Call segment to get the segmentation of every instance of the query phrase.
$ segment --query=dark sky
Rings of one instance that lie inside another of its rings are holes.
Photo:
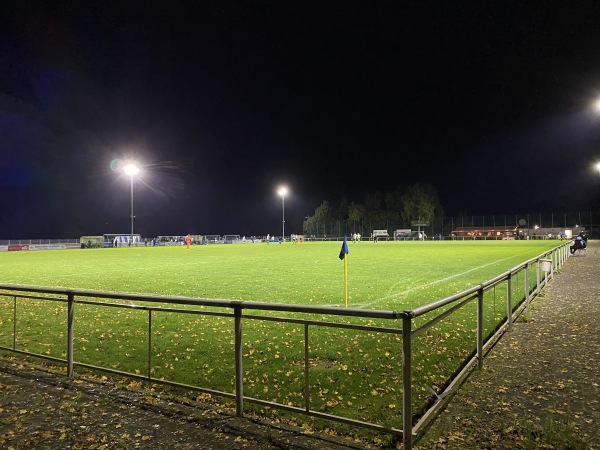
[[[113,160],[136,159],[144,168],[134,190],[135,230],[149,236],[165,234],[275,234],[281,227],[281,199],[275,194],[278,183],[285,182],[292,191],[285,201],[286,232],[301,232],[302,219],[326,199],[337,205],[343,196],[361,203],[367,193],[395,191],[419,182],[436,185],[446,214],[504,214],[548,212],[591,207],[598,198],[600,177],[591,167],[600,151],[600,118],[590,107],[600,92],[600,9],[595,2],[449,1],[426,2],[374,1],[254,1],[91,2],[3,1],[0,28],[0,238],[57,238],[125,232],[130,229],[130,179],[109,167]]]

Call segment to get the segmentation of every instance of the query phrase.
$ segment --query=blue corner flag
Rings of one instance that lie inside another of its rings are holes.
[[[345,255],[349,253],[346,236],[344,236],[344,238],[343,242],[339,256],[340,260],[344,260],[345,259]]]

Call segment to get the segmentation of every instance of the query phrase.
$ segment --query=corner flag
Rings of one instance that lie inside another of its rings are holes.
[[[344,304],[347,309],[348,298],[347,281],[347,259],[346,255],[349,253],[346,236],[344,236],[343,243],[340,252],[339,257],[344,263],[344,284],[343,288],[344,298]]]
[[[349,253],[346,236],[344,236],[344,238],[343,242],[339,256],[340,260],[344,260],[345,259],[345,255]]]

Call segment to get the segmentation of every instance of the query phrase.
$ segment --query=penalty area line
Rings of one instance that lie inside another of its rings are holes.
[[[492,265],[499,263],[518,257],[527,252],[524,252],[519,254],[498,260],[493,261],[487,264],[470,269],[460,273],[454,274],[450,276],[423,284],[401,291],[399,291],[369,302],[362,302],[355,305],[356,307],[365,308],[369,308],[380,303],[397,298],[415,291],[419,289],[425,288],[457,278]]]

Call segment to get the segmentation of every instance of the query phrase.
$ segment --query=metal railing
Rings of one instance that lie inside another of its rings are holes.
[[[12,345],[0,345],[0,349],[66,364],[68,377],[72,377],[76,366],[194,390],[235,400],[237,417],[243,416],[245,402],[271,407],[401,436],[407,450],[422,436],[429,424],[473,368],[482,368],[484,355],[495,341],[507,330],[511,329],[514,318],[526,308],[533,296],[537,295],[570,254],[567,242],[525,262],[486,282],[451,296],[405,312],[266,303],[249,301],[234,301],[113,293],[93,291],[37,288],[7,285],[0,286],[0,299],[4,298],[6,307],[12,304],[12,311],[4,311],[5,322],[12,322],[12,330],[0,333],[0,337],[12,334]],[[401,337],[402,347],[402,427],[385,425],[351,417],[329,414],[312,406],[313,388],[310,383],[311,363],[310,336],[314,329],[345,329]],[[233,319],[233,348],[234,388],[233,392],[193,384],[181,383],[155,377],[153,373],[153,340],[155,315],[164,313],[189,314]],[[244,333],[241,325],[246,322],[271,322],[299,325],[303,330],[302,392],[297,393],[303,402],[297,405],[267,400],[244,394],[244,362],[248,360],[244,355],[243,347]],[[99,308],[115,308],[147,312],[146,328],[147,353],[145,374],[128,372],[75,359],[75,321],[76,309],[86,305]],[[444,320],[475,301],[477,329],[473,356],[462,362],[447,379],[442,392],[436,394],[427,405],[415,407],[412,394],[415,384],[413,365],[416,357],[413,352],[418,339],[428,333]],[[33,300],[64,303],[66,310],[66,357],[56,357],[19,347],[19,304]],[[506,285],[506,313],[498,323],[492,323],[493,331],[485,335],[484,293],[493,291],[495,303],[496,289]],[[541,273],[539,261],[550,261],[550,271]],[[373,319],[381,320],[383,325],[373,325]],[[290,317],[279,317],[270,314],[290,314]],[[522,274],[521,286],[516,282]],[[170,304],[166,308],[157,304]]]
[[[405,386],[412,386],[412,350],[414,339],[443,319],[474,300],[477,305],[477,317],[476,350],[474,356],[467,361],[460,370],[448,383],[445,389],[436,395],[434,401],[413,426],[412,402],[409,389],[404,396],[403,414],[404,420],[404,448],[412,448],[413,441],[421,437],[431,422],[448,402],[473,368],[482,369],[484,356],[505,331],[512,330],[514,319],[528,307],[531,299],[536,296],[554,275],[554,271],[560,268],[570,255],[569,243],[562,244],[555,248],[523,263],[477,286],[454,295],[406,312],[403,318],[403,346]],[[506,319],[488,336],[484,337],[484,293],[494,289],[506,282]],[[413,327],[415,320],[431,312],[439,310],[445,307],[451,308],[439,314],[417,328]],[[522,298],[514,298],[513,281],[522,273],[524,289]],[[533,267],[535,282],[531,288],[529,272]],[[541,271],[541,264],[545,262],[549,263],[549,271]]]
[[[64,244],[78,244],[80,243],[79,239],[68,239],[18,239],[0,240],[0,245],[41,245]]]

